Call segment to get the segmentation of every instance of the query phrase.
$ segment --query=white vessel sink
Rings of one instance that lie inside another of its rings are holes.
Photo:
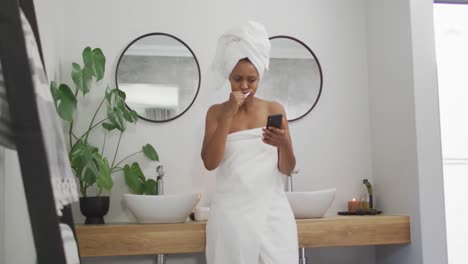
[[[307,192],[286,192],[287,197],[296,219],[300,219],[319,218],[323,217],[328,209],[331,205],[334,199],[336,190],[335,187],[331,189],[327,189],[315,191]]]
[[[191,212],[200,199],[200,194],[195,193],[193,194],[165,195],[144,195],[124,194],[124,201],[130,211],[135,217],[138,223],[176,223],[185,222]]]

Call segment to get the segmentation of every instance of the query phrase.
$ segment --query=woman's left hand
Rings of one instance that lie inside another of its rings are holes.
[[[263,139],[262,139],[264,143],[274,146],[278,148],[282,148],[288,146],[288,144],[290,144],[288,135],[286,130],[284,129],[279,129],[275,127],[271,127],[267,128],[263,128]]]

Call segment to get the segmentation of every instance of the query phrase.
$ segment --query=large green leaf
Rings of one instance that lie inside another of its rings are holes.
[[[99,149],[87,143],[80,139],[73,148],[70,153],[70,159],[71,165],[74,171],[76,176],[80,181],[85,183],[89,186],[95,183],[97,178],[99,177],[100,170],[99,166],[103,159],[97,151]]]
[[[108,103],[111,103],[112,89],[111,90],[108,86],[105,91],[105,97]]]
[[[114,88],[114,95],[115,93],[114,99],[112,103],[113,106],[120,109],[124,112],[128,110],[127,109],[125,105],[125,94],[122,95],[123,92],[119,90]]]
[[[138,119],[138,115],[136,111],[132,110],[131,113],[132,116],[135,121],[135,124]]]
[[[125,103],[122,97],[123,96],[119,90],[114,88],[114,89],[107,88],[106,91],[105,96],[107,103],[107,116],[114,127],[123,132],[126,128],[126,122],[136,122],[133,113],[126,108]]]
[[[95,68],[93,71],[97,80],[98,81],[102,79],[104,75],[105,69],[105,65],[106,59],[101,49],[98,48],[93,50],[93,57],[95,61]]]
[[[125,180],[127,185],[134,194],[143,194],[144,190],[145,182],[138,175],[138,171],[132,166],[131,168],[129,165],[125,165],[123,169],[124,173]]]
[[[86,183],[86,185],[90,186],[94,184],[95,183],[98,176],[99,176],[99,172],[98,168],[94,162],[92,161],[85,163],[81,172],[82,174],[82,181]]]
[[[85,67],[89,67],[92,68],[92,66],[94,63],[94,61],[92,57],[92,49],[89,47],[87,47],[83,50],[82,55],[82,56],[84,64]]]
[[[65,84],[61,84],[57,90],[55,82],[53,86],[51,83],[51,92],[54,99],[55,104],[57,112],[61,118],[67,121],[73,121],[73,118],[76,111],[77,106],[77,102],[76,98],[70,88]]]
[[[142,149],[146,157],[147,157],[151,160],[155,161],[159,161],[159,157],[156,151],[152,145],[150,144],[145,144]]]
[[[100,162],[102,163],[102,158],[97,151],[96,153],[97,148],[87,143],[86,144],[83,140],[79,140],[69,153],[70,157],[71,165],[80,184],[80,191],[83,196],[86,196],[86,192],[87,188],[95,184],[99,178],[101,173]],[[98,155],[98,157],[95,156]]]
[[[69,157],[72,169],[75,171],[75,177],[76,175],[81,182],[82,180],[83,160],[81,154],[83,152],[84,144],[82,140],[81,140],[79,141],[78,141],[70,152]]]
[[[129,122],[133,122],[133,119],[130,112],[128,111],[124,111],[123,116],[125,120]]]
[[[102,122],[102,127],[107,130],[110,131],[114,130],[115,128],[115,126],[114,125],[110,123],[104,122],[103,124]]]
[[[126,93],[124,91],[117,89],[116,89],[118,94],[122,99],[123,100],[125,101],[126,99]]]
[[[82,91],[83,95],[87,94],[89,91],[91,86],[92,78],[93,75],[89,67],[84,67],[82,70],[79,64],[73,62],[72,67],[72,71],[71,75],[77,89]]]
[[[139,162],[134,162],[131,167],[134,172],[137,176],[138,178],[144,182],[146,179],[138,163]]]
[[[99,153],[99,148],[96,147],[90,144],[88,144],[88,145],[90,149],[93,154],[98,153]]]
[[[113,181],[111,175],[111,170],[107,159],[100,154],[98,148],[82,140],[77,142],[69,153],[71,164],[76,176],[80,182],[80,186],[82,187],[81,191],[85,196],[86,188],[95,184],[100,188],[110,191],[113,186]]]
[[[152,179],[148,179],[145,183],[144,189],[144,193],[148,195],[158,195],[157,189],[158,189],[156,181]]]
[[[136,123],[137,119],[134,119],[134,116],[131,111],[125,110],[124,112],[124,116],[125,120],[132,123]]]
[[[85,67],[85,68],[89,68],[93,76],[95,76],[97,81],[99,81],[103,78],[105,70],[105,64],[106,60],[105,57],[102,52],[101,49],[97,48],[92,50],[90,49],[92,48],[88,47],[86,48],[85,48],[82,55]]]
[[[56,82],[52,81],[50,84],[50,89],[52,97],[54,101],[55,107],[57,107],[57,102],[59,99],[58,94],[58,90]]]
[[[81,89],[82,85],[82,73],[81,66],[78,64],[73,62],[72,65],[72,69],[71,76],[73,81],[78,89]]]
[[[120,97],[115,103],[115,107],[119,109],[123,112],[124,112],[128,111],[125,105],[124,99],[123,101]]]
[[[113,107],[115,108],[108,107],[107,112],[107,116],[109,119],[109,120],[115,128],[122,132],[125,131],[126,127],[125,119],[124,117],[124,113],[121,109],[117,108]]]
[[[95,183],[96,180],[99,175],[99,170],[98,166],[99,166],[98,162],[96,161],[94,153],[95,153],[95,147],[92,146],[86,143],[84,143],[82,149],[81,153],[80,151],[82,169],[83,181],[87,183],[87,185],[91,185]]]
[[[97,186],[106,190],[109,191],[112,189],[113,185],[113,181],[111,175],[111,170],[107,159],[102,157],[99,153],[95,153],[94,157],[99,163],[99,174],[96,180],[96,182]]]
[[[124,92],[119,90],[116,88],[107,88],[106,91],[106,99],[108,103],[110,106],[119,108],[123,111],[126,110],[125,101],[126,96]]]

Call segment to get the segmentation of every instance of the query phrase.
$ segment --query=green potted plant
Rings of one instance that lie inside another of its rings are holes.
[[[59,84],[51,82],[50,89],[59,116],[68,123],[69,159],[78,183],[81,195],[80,202],[81,213],[86,216],[86,224],[95,224],[104,223],[103,217],[109,209],[109,197],[102,195],[103,190],[110,191],[114,185],[112,175],[123,171],[127,185],[136,193],[156,194],[156,181],[145,178],[138,162],[134,162],[130,165],[124,163],[128,158],[141,153],[151,161],[159,161],[158,155],[152,144],[146,144],[139,150],[118,161],[116,159],[123,133],[125,132],[128,123],[136,123],[138,119],[137,113],[126,108],[125,103],[126,96],[124,92],[115,88],[106,87],[104,95],[94,114],[90,119],[89,125],[86,131],[78,133],[74,126],[76,119],[78,107],[78,101],[80,97],[85,97],[93,86],[101,81],[104,76],[106,59],[100,48],[93,49],[87,47],[82,51],[83,65],[72,63],[71,75],[73,82],[73,89],[65,83]],[[109,159],[105,156],[104,151],[106,144],[106,138],[109,133],[118,133],[119,137],[114,153]],[[99,130],[103,133],[103,144],[99,147],[88,141],[90,133]],[[96,120],[99,112],[103,110],[104,105],[106,110],[106,117],[101,120]],[[90,187],[94,187],[96,193],[90,194]]]

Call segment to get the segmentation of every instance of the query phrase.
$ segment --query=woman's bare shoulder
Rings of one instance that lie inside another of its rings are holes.
[[[223,104],[224,103],[219,103],[221,104],[216,104],[212,105],[209,107],[206,116],[207,114],[207,118],[216,118],[219,114],[221,111]]]
[[[284,111],[284,107],[278,102],[274,101],[270,101],[264,100],[265,103],[268,110],[269,114],[274,114],[283,113]]]

